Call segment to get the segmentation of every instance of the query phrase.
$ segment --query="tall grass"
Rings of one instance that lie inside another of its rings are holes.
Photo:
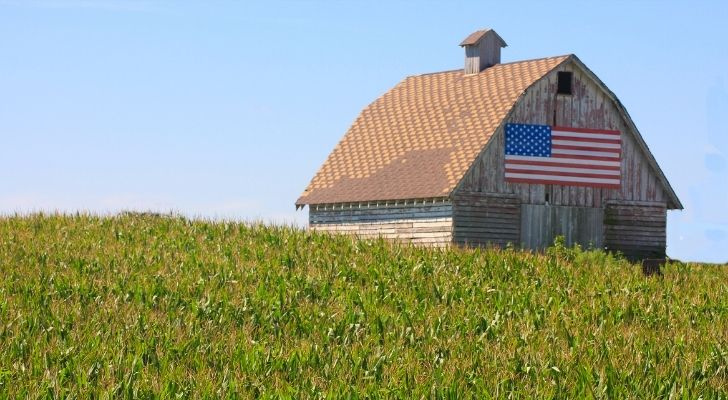
[[[512,250],[441,250],[307,233],[293,228],[186,220],[180,217],[126,216],[113,217],[36,215],[0,218],[0,398],[188,398],[307,397],[650,398],[727,398],[728,389],[728,267],[673,263],[664,268],[662,278],[645,278],[638,267],[606,254],[556,246],[541,256]]]

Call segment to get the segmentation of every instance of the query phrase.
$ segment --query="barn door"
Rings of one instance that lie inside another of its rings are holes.
[[[602,208],[573,207],[523,204],[521,208],[521,243],[524,248],[539,250],[543,249],[551,245],[557,236],[564,236],[567,245],[571,246],[578,243],[584,248],[594,247],[600,249],[603,245],[603,223],[604,213]]]

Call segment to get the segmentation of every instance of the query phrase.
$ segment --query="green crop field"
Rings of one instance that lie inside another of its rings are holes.
[[[113,217],[32,215],[0,218],[0,398],[316,398],[320,397],[489,398],[728,398],[728,267],[677,263],[666,265],[663,277],[644,278],[638,266],[606,254],[554,246],[541,256],[510,250],[425,249],[379,241],[366,241],[308,233],[298,229],[236,223],[192,221],[179,217],[128,215]]]

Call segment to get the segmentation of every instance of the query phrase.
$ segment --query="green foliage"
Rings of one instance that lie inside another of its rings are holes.
[[[192,221],[174,216],[130,214],[113,217],[38,215],[0,219],[0,398],[302,398],[319,397],[635,398],[726,398],[728,390],[728,268],[719,266],[673,263],[665,267],[661,278],[644,278],[639,267],[602,252],[565,247],[562,240],[540,255],[509,249],[432,249],[309,233],[294,228],[221,222]]]

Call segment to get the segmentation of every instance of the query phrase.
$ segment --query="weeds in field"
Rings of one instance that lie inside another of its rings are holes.
[[[125,215],[114,217],[35,215],[0,218],[0,398],[34,398],[379,397],[678,398],[726,398],[728,390],[728,267],[674,263],[665,267],[662,278],[644,278],[639,267],[602,252],[554,246],[541,256],[509,249],[426,249],[380,241],[358,241],[351,238],[308,233],[292,228],[188,220],[177,216]]]

